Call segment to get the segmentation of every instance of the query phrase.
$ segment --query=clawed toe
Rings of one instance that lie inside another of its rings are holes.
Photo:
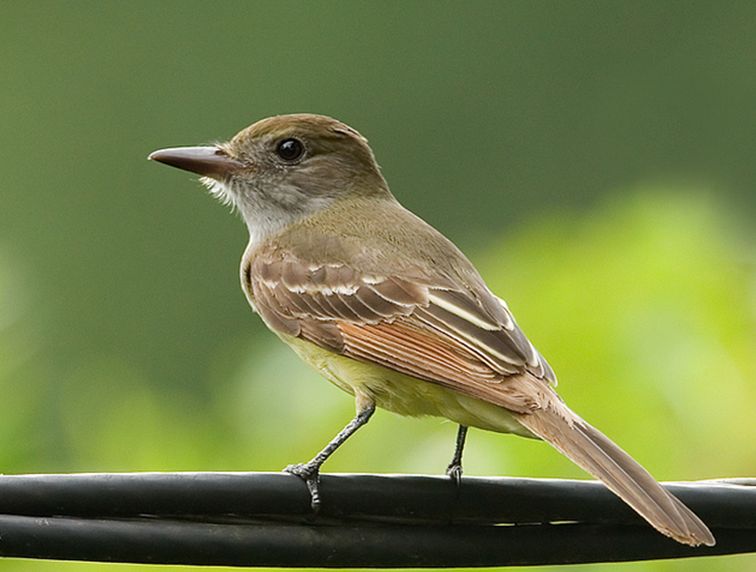
[[[447,469],[446,474],[453,479],[456,485],[460,487],[463,470],[461,464],[450,464]]]
[[[304,481],[310,494],[310,502],[313,512],[317,513],[320,509],[321,503],[318,485],[319,483],[319,468],[308,464],[293,464],[285,467],[284,472],[297,476]]]
[[[318,475],[318,470],[314,468],[307,464],[297,463],[299,464],[292,464],[287,466],[283,471],[290,474],[298,476],[304,480],[308,480],[308,479]]]

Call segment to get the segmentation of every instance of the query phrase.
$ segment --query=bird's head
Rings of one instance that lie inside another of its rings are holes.
[[[238,208],[252,232],[266,234],[284,226],[297,218],[309,215],[347,197],[391,197],[366,139],[346,124],[325,116],[309,114],[294,114],[270,117],[257,122],[241,131],[227,142],[211,146],[166,148],[153,152],[149,159],[201,175],[202,181],[216,197]]]

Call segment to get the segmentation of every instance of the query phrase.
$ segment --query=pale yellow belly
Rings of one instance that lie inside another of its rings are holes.
[[[359,361],[339,355],[297,338],[281,335],[281,339],[285,342],[307,363],[344,391],[356,396],[370,399],[379,407],[405,416],[431,416],[442,417],[462,425],[503,433],[513,433],[528,437],[534,437],[506,409],[454,391],[433,383],[408,376],[378,365]]]

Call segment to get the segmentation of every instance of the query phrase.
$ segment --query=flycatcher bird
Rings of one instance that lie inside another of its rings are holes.
[[[661,533],[687,545],[714,545],[714,538],[703,522],[618,446],[568,408],[555,391],[556,378],[550,366],[521,331],[505,302],[492,293],[471,263],[454,244],[395,200],[364,137],[342,122],[321,115],[297,114],[266,118],[237,133],[230,141],[211,146],[168,148],[151,153],[150,159],[198,174],[211,193],[240,211],[251,236],[241,262],[241,283],[248,302],[273,332],[327,379],[356,398],[356,417],[311,461],[285,469],[306,481],[315,509],[320,501],[317,488],[320,465],[351,435],[369,420],[377,406],[402,415],[444,417],[459,424],[456,448],[448,473],[459,480],[464,442],[468,427],[543,439],[612,490]]]

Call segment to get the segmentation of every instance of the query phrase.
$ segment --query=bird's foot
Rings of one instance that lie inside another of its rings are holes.
[[[318,485],[320,476],[319,471],[319,467],[306,462],[306,464],[293,464],[286,467],[283,472],[289,473],[298,477],[304,481],[308,489],[310,496],[310,502],[313,512],[317,514],[320,510],[321,502]]]
[[[461,484],[461,481],[463,470],[461,463],[452,462],[447,468],[446,473],[455,483],[458,488]]]

